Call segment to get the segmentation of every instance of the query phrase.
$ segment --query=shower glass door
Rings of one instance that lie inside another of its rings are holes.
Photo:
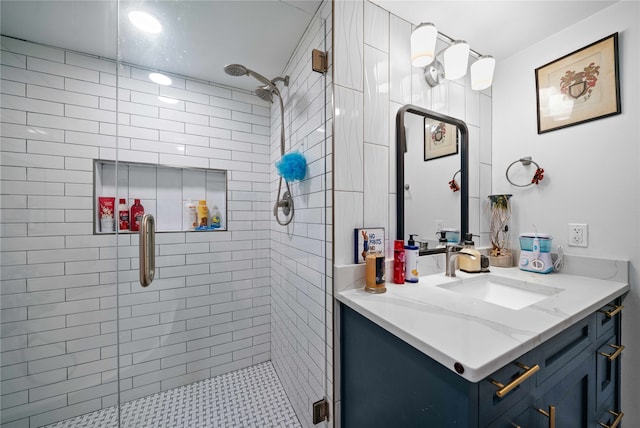
[[[130,207],[136,199],[155,220],[155,279],[145,288],[140,283],[140,234],[124,230],[118,236],[117,348],[120,427],[213,426],[278,425],[280,414],[287,414],[303,426],[311,426],[311,403],[326,396],[326,211],[326,76],[311,71],[311,48],[325,49],[326,24],[316,9],[304,10],[281,1],[204,1],[154,2],[118,1],[117,148],[102,159],[100,180],[117,184],[114,193]],[[272,213],[278,177],[273,166],[280,157],[280,114],[278,102],[272,104],[255,95],[254,89],[264,83],[249,76],[225,76],[224,65],[238,62],[272,79],[283,74],[290,75],[289,86],[275,82],[283,98],[286,150],[303,152],[308,161],[308,174],[303,181],[292,184],[296,219],[287,227],[278,226]],[[293,32],[282,36],[289,49],[278,57],[263,40],[275,31],[272,23],[275,18],[287,19]],[[260,55],[226,49],[230,36],[239,44],[262,44]],[[151,31],[136,27],[130,18],[141,12],[151,15]],[[219,228],[211,219],[219,211]]]
[[[117,2],[1,1],[1,5],[1,73],[0,213],[1,317],[0,344],[0,424],[4,427],[39,427],[104,409],[113,410],[101,420],[100,426],[116,427],[119,419],[113,417],[118,394],[117,357],[117,249],[113,218],[113,200],[105,199],[100,213],[98,197],[115,197],[115,182],[105,183],[105,193],[96,193],[93,161],[113,153],[116,146],[115,127]]]

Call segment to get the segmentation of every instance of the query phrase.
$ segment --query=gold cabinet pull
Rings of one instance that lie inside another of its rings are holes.
[[[609,311],[604,310],[600,310],[598,311],[604,314],[609,318],[611,318],[618,314],[624,307],[623,305],[610,305],[613,306],[613,309]]]
[[[611,344],[607,345],[615,349],[615,353],[609,354],[603,352],[599,352],[599,354],[606,357],[611,361],[615,360],[621,353],[625,348],[625,346],[623,345],[618,345]]]
[[[618,426],[622,419],[625,413],[621,412],[617,413],[613,411],[609,410],[608,412],[617,418],[614,421],[611,425],[606,425],[605,423],[601,422],[600,421],[599,425],[605,428],[615,428]]]
[[[540,366],[537,364],[531,367],[525,365],[520,363],[515,364],[526,371],[506,385],[503,384],[491,378],[491,383],[500,388],[496,393],[496,397],[502,398],[515,388],[526,380],[539,370]]]
[[[555,416],[556,410],[555,406],[549,406],[549,410],[548,412],[542,409],[538,408],[537,409],[538,412],[549,418],[549,428],[555,428]]]

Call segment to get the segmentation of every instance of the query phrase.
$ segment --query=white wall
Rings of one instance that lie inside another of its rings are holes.
[[[126,401],[270,359],[270,149],[269,106],[253,94],[173,75],[172,87],[161,87],[148,81],[144,70],[128,66],[120,68],[117,88],[115,62],[2,37],[1,181],[1,303],[1,423],[13,426],[38,426],[116,404],[117,382],[116,305],[119,298],[121,400]],[[118,160],[228,170],[228,231],[156,234],[156,280],[145,290],[138,283],[138,240],[136,234],[116,236],[93,235],[93,159],[115,159],[117,149]],[[161,94],[179,100],[171,106],[156,98]]]
[[[637,405],[640,394],[640,337],[636,334],[640,316],[640,149],[638,143],[640,132],[640,79],[639,53],[640,49],[640,3],[633,1],[622,1],[530,47],[525,47],[517,54],[497,63],[493,90],[493,188],[496,193],[513,193],[512,203],[513,209],[512,236],[532,230],[534,223],[539,231],[554,235],[554,245],[562,244],[567,254],[629,259],[631,263],[630,278],[631,290],[624,302],[622,338],[626,348],[623,354],[622,410],[625,414],[624,427],[640,427],[640,409]],[[539,135],[537,135],[534,69],[615,32],[619,32],[619,55],[622,114]],[[509,163],[523,156],[530,156],[545,169],[545,177],[539,186],[517,189],[506,182],[504,172]],[[567,226],[569,222],[589,224],[589,247],[581,248],[567,246]]]

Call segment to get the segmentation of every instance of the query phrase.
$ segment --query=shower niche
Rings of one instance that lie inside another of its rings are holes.
[[[142,163],[119,162],[116,172],[116,162],[105,160],[94,160],[94,198],[93,214],[94,234],[112,234],[116,231],[105,231],[101,230],[99,197],[115,198],[115,229],[117,229],[119,199],[125,199],[128,209],[134,204],[135,199],[139,199],[145,213],[152,214],[155,218],[156,232],[205,232],[227,230],[227,171],[223,170],[177,167]],[[193,203],[197,206],[199,200],[206,200],[209,218],[216,206],[221,215],[221,226],[215,229],[195,230],[186,227],[188,212],[185,204]],[[118,233],[138,233],[137,231],[119,230]],[[116,179],[118,184],[116,193]]]

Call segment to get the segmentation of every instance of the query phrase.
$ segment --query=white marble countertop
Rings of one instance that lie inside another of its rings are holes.
[[[629,290],[629,283],[561,273],[554,273],[545,275],[522,271],[516,268],[501,268],[491,267],[491,275],[524,281],[524,287],[549,294],[540,301],[516,310],[454,292],[441,285],[467,278],[477,278],[483,274],[467,274],[459,271],[456,278],[449,278],[442,274],[422,276],[419,283],[398,285],[391,283],[386,284],[387,292],[383,294],[372,294],[365,292],[362,288],[350,289],[337,293],[336,298],[343,303],[416,348],[454,372],[454,363],[460,363],[465,368],[462,377],[472,382],[477,382],[603,306]]]

